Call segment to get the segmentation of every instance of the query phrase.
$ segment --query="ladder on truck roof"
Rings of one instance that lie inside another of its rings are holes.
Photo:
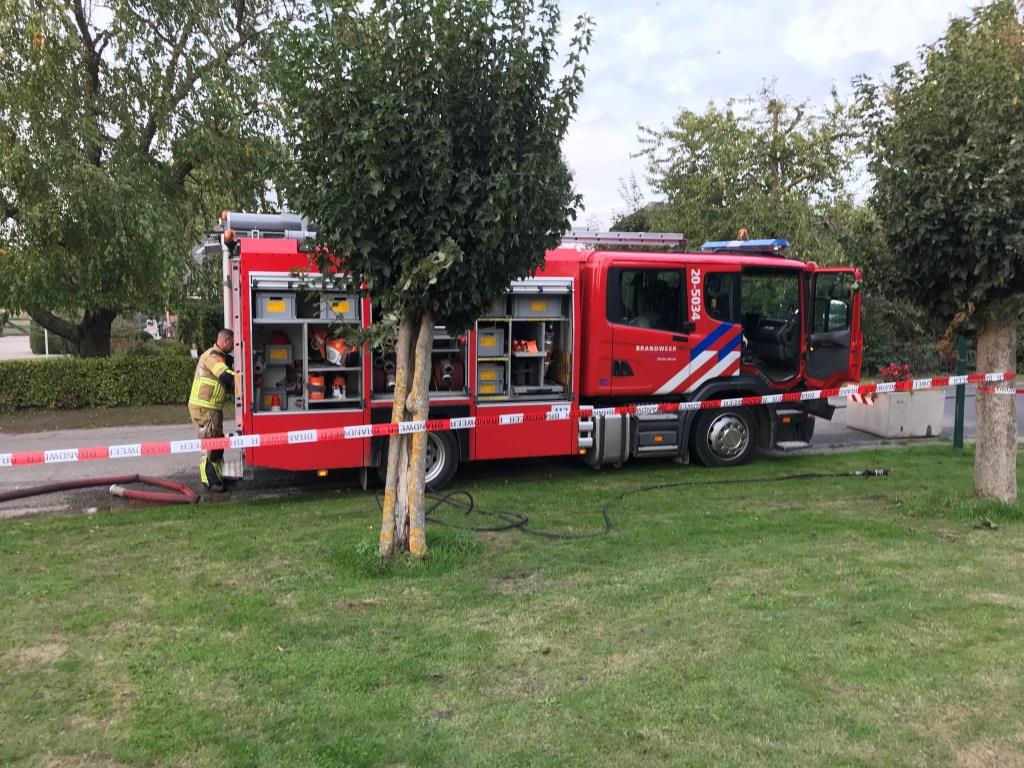
[[[252,238],[271,238],[303,240],[316,237],[316,226],[310,223],[307,218],[293,213],[270,214],[248,213],[224,211],[221,216],[221,223],[224,229],[230,228],[235,230],[236,236]]]
[[[586,230],[573,230],[563,235],[562,242],[568,244],[613,245],[628,246],[651,246],[670,247],[682,245],[684,248],[688,241],[687,237],[681,233],[629,232],[602,232]]]

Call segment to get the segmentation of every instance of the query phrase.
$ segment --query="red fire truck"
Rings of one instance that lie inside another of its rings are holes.
[[[427,481],[433,488],[447,484],[463,461],[573,455],[596,467],[649,456],[721,467],[746,463],[755,448],[802,446],[812,437],[815,416],[831,417],[828,401],[643,414],[611,414],[593,409],[616,404],[674,402],[792,392],[859,380],[863,344],[860,327],[859,269],[826,267],[785,257],[785,240],[707,243],[700,252],[665,252],[684,238],[665,234],[588,233],[568,235],[533,277],[516,280],[468,332],[454,337],[437,328],[430,386],[430,419],[492,416],[471,429],[428,433]],[[345,327],[366,328],[374,319],[372,302],[355,283],[318,291],[304,243],[312,236],[303,218],[290,214],[227,213],[199,250],[224,259],[225,324],[236,331],[235,367],[243,375],[236,393],[236,422],[242,435],[345,427],[390,422],[394,364],[387,351],[350,347],[343,340]],[[298,471],[354,468],[366,471],[386,465],[386,437],[253,447],[243,451],[247,465]],[[221,238],[227,228],[235,230],[240,247],[229,253]]]

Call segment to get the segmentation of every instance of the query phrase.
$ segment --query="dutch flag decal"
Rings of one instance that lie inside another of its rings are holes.
[[[658,389],[655,394],[666,394],[691,392],[705,382],[711,379],[738,375],[740,366],[740,348],[742,341],[742,327],[737,324],[721,323],[691,349],[689,362]]]

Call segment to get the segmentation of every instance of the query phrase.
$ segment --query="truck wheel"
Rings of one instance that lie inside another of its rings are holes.
[[[737,466],[746,463],[751,457],[756,439],[754,420],[748,408],[731,408],[701,412],[694,423],[693,447],[700,462],[709,467]]]
[[[428,490],[441,490],[451,482],[457,470],[459,462],[459,452],[458,443],[452,432],[431,432],[427,433],[425,472],[426,486]],[[387,465],[387,450],[385,449],[382,458],[382,464],[377,467],[377,471],[381,484],[386,483]]]

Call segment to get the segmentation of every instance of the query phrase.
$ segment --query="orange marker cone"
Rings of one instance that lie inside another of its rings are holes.
[[[281,400],[279,395],[274,394],[271,399],[271,411],[281,411]]]

